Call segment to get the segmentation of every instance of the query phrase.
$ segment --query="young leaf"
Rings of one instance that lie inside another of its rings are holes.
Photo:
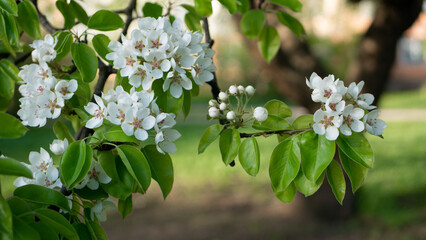
[[[304,175],[302,170],[300,170],[294,181],[294,182],[298,190],[305,195],[305,197],[309,196],[313,194],[319,189],[323,182],[325,175],[325,170],[323,173],[318,179],[316,182],[313,182],[306,178]]]
[[[265,21],[265,14],[263,11],[259,10],[251,10],[244,13],[244,14],[241,20],[240,25],[241,31],[242,31],[244,35],[251,39],[256,39],[259,35],[261,31]]]
[[[62,183],[69,189],[70,189],[77,184],[82,180],[81,174],[83,178],[88,171],[92,160],[92,152],[90,147],[86,145],[84,141],[77,141],[70,144],[65,151],[62,157],[60,165],[60,174]],[[85,163],[89,162],[90,164]],[[89,168],[86,166],[89,165]]]
[[[226,129],[221,133],[219,142],[220,150],[223,162],[227,165],[232,162],[235,158],[237,156],[240,144],[240,135],[237,129]]]
[[[56,121],[53,126],[53,130],[58,139],[63,140],[66,138],[68,141],[70,143],[74,141],[73,137],[68,128],[64,123],[60,121]]]
[[[228,10],[231,14],[235,13],[237,9],[237,5],[235,1],[236,0],[219,0],[219,1],[224,7],[228,9]]]
[[[344,197],[346,189],[346,185],[343,173],[340,166],[336,161],[332,161],[328,167],[327,168],[327,178],[329,183],[336,198],[339,202],[341,204],[342,204]]]
[[[17,16],[18,12],[18,8],[16,3],[15,0],[0,0],[0,9],[2,9],[8,13],[12,15]]]
[[[9,158],[5,157],[7,158],[0,158],[0,175],[4,175],[21,176],[32,179],[33,175],[31,171],[19,161]]]
[[[294,199],[297,192],[297,190],[294,183],[292,182],[285,190],[281,191],[276,191],[273,187],[273,191],[276,197],[281,201],[285,203],[289,203]]]
[[[114,126],[105,133],[104,135],[107,140],[113,142],[136,142],[140,141],[133,136],[127,136],[123,131],[121,127],[122,126]]]
[[[362,133],[354,133],[350,136],[346,136],[340,133],[338,140],[337,138],[337,143],[339,147],[349,158],[367,168],[372,168],[374,161],[374,155],[371,147],[368,141]]]
[[[201,18],[194,14],[190,12],[189,12],[185,15],[184,19],[185,23],[189,30],[193,31],[197,31],[202,32],[201,22],[200,24],[200,22]]]
[[[74,222],[72,225],[76,231],[78,235],[80,240],[92,240],[92,238],[90,232],[88,228],[84,223],[78,222]]]
[[[132,195],[128,195],[130,196],[125,199],[126,200],[119,199],[118,204],[118,210],[122,216],[123,219],[132,212]]]
[[[290,9],[295,12],[300,12],[302,8],[302,3],[298,0],[268,0],[272,3],[289,8]]]
[[[76,66],[79,71],[84,82],[89,82],[93,81],[96,75],[98,66],[98,61],[95,53],[92,48],[83,43],[72,43],[71,47],[71,51],[72,57]]]
[[[204,132],[200,139],[198,147],[198,154],[203,153],[208,146],[215,141],[222,131],[224,127],[225,126],[218,124],[214,124],[216,125],[209,126]]]
[[[85,220],[88,228],[90,229],[91,239],[102,240],[108,240],[108,238],[103,228],[100,224],[97,218],[95,221],[89,220],[91,219],[86,218]]]
[[[165,200],[168,195],[172,189],[174,180],[174,176],[173,165],[172,160],[168,154],[162,154],[157,150],[155,145],[148,145],[142,149],[145,156],[149,163],[151,171],[152,178],[157,181],[162,191]]]
[[[252,126],[254,129],[261,130],[266,130],[264,131],[273,130],[288,130],[292,129],[292,127],[290,123],[286,120],[280,117],[273,115],[268,115],[268,117],[265,121],[261,122],[259,122],[256,120],[254,121]]]
[[[81,189],[75,189],[72,191],[81,197],[81,198],[89,200],[98,200],[108,198],[108,193],[107,193],[102,189],[104,188],[99,187],[95,190],[92,190],[87,187],[85,187]]]
[[[59,237],[57,233],[49,226],[42,222],[38,221],[39,222],[30,222],[29,225],[35,229],[39,234],[40,235],[40,239],[45,240],[43,239],[54,240],[59,240]]]
[[[191,106],[191,91],[188,91],[184,90],[183,93],[183,105],[182,110],[185,118],[187,117],[190,112]]]
[[[258,43],[258,47],[263,57],[268,63],[274,58],[278,51],[280,46],[280,38],[277,31],[274,27],[270,26],[265,26],[261,32],[259,38]]]
[[[79,21],[85,25],[87,25],[89,18],[86,12],[81,5],[79,5],[76,1],[72,0],[70,1],[69,7],[71,8],[72,12],[74,15],[78,20]]]
[[[40,208],[40,209],[34,209],[35,215],[41,220],[39,221],[43,222],[52,228],[59,234],[60,234],[69,239],[78,239],[78,236],[76,231],[75,230],[66,218],[59,213],[53,210]]]
[[[352,188],[352,192],[355,193],[363,183],[367,175],[368,169],[357,163],[353,161],[339,148],[338,149],[340,160],[340,161],[346,173],[350,180]]]
[[[60,61],[67,56],[71,49],[71,45],[73,42],[73,37],[71,33],[69,32],[61,32],[58,36],[58,41],[55,47],[56,52],[57,50],[57,55],[55,59],[55,62],[59,62]]]
[[[305,30],[303,26],[298,19],[297,19],[285,12],[281,11],[276,14],[277,18],[281,23],[289,28],[294,34],[300,38],[302,34],[305,34]]]
[[[252,136],[251,138],[248,138],[243,141],[240,146],[239,151],[239,160],[242,166],[247,173],[252,176],[256,176],[259,171],[260,163],[260,156],[259,147],[255,137]]]
[[[64,28],[66,29],[70,29],[74,26],[75,22],[75,17],[71,7],[64,1],[56,1],[56,6],[58,9],[62,14],[64,18]]]
[[[144,18],[145,17],[150,17],[157,18],[161,16],[162,16],[162,10],[163,10],[162,6],[156,3],[146,2],[143,7],[142,10]]]
[[[14,94],[15,86],[15,82],[10,78],[9,77],[5,71],[3,71],[3,68],[0,68],[0,97],[3,97],[8,100],[12,99],[12,98]],[[1,15],[0,17],[1,19]]]
[[[92,16],[90,18],[87,25],[90,29],[94,29],[102,31],[110,31],[118,29],[124,27],[124,23],[121,17],[117,14],[111,11],[107,10],[99,10]]]
[[[330,141],[326,139],[324,135],[318,135],[311,130],[303,133],[300,144],[301,150],[302,164],[302,168],[305,176],[312,182],[316,182],[321,175],[333,159],[335,152],[335,145],[334,141]]]
[[[98,34],[93,37],[92,42],[94,48],[101,58],[107,61],[111,61],[109,60],[107,60],[105,56],[112,51],[108,46],[110,42],[111,41],[109,37],[103,34]]]
[[[18,4],[18,17],[17,19],[19,24],[21,28],[22,29],[32,37],[36,39],[40,39],[41,37],[40,25],[38,15],[35,7],[32,3],[32,2],[28,0],[24,0]]]
[[[243,14],[250,10],[250,1],[248,0],[234,0],[236,1],[237,11],[242,14]]]
[[[0,138],[17,138],[23,136],[27,132],[27,128],[24,127],[20,121],[11,115],[6,113],[1,113],[0,111],[0,126],[8,126],[0,128]]]
[[[102,187],[108,194],[119,199],[126,199],[132,192],[135,180],[132,176],[127,170],[123,163],[119,158],[114,155],[110,153],[113,157],[109,156],[110,157],[100,157],[99,160],[106,173],[112,178],[111,182],[107,184],[103,184]],[[116,175],[110,173],[115,171]]]
[[[145,157],[139,149],[133,146],[127,145],[121,145],[116,148],[121,159],[126,168],[136,181],[141,188],[143,192],[146,192],[151,182],[151,172],[150,167]]]
[[[299,172],[301,159],[299,143],[297,138],[290,138],[283,141],[276,146],[272,153],[269,168],[269,174],[273,188],[277,192],[281,192],[287,189],[291,183],[295,178]]]
[[[4,20],[4,22],[6,30],[7,38],[10,44],[10,45],[14,47],[14,49],[19,49],[20,45],[20,33],[14,16],[5,12],[2,13]]]
[[[282,118],[292,117],[292,112],[288,106],[284,102],[277,100],[270,100],[270,101],[266,103],[264,107],[268,110],[268,115],[273,115]]]
[[[207,17],[211,15],[212,13],[212,7],[211,0],[194,0],[194,6],[196,11],[199,15]]]
[[[3,73],[7,75],[7,77],[11,79],[16,83],[22,81],[20,77],[18,77],[19,70],[16,65],[9,60],[7,59],[1,59],[0,62],[0,67]]]
[[[292,124],[294,129],[300,129],[311,128],[314,121],[313,120],[313,115],[311,114],[305,114],[307,115],[302,115],[298,117],[298,118],[294,120],[293,124]]]
[[[30,184],[17,188],[14,192],[14,196],[25,200],[29,202],[33,202],[48,205],[54,205],[66,211],[70,211],[70,206],[69,208],[68,200],[58,191],[52,189],[37,185]]]
[[[8,204],[5,200],[1,194],[0,195],[0,239],[13,239],[12,219],[12,213]]]
[[[20,240],[39,240],[41,239],[39,233],[33,228],[20,218],[13,216],[13,239]]]

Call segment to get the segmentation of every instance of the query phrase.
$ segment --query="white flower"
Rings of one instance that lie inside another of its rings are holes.
[[[374,96],[373,95],[368,93],[364,94],[360,94],[364,85],[364,81],[361,81],[357,84],[353,82],[349,85],[347,92],[346,97],[352,101],[357,105],[362,108],[366,110],[371,110],[376,108],[377,107],[370,105],[372,104],[374,100]]]
[[[62,80],[58,82],[55,87],[55,91],[57,95],[66,100],[71,98],[74,94],[78,87],[78,84],[76,80],[72,80],[68,81],[64,80]]]
[[[318,134],[319,135],[325,135],[328,140],[336,140],[339,134],[338,128],[340,127],[342,121],[342,117],[333,114],[320,109],[315,112],[315,113],[313,117],[314,122],[313,128],[314,132]]]
[[[155,124],[156,131],[159,131],[159,129],[172,128],[176,123],[175,119],[175,115],[171,113],[161,113],[156,116],[156,126]]]
[[[177,130],[168,128],[157,133],[155,137],[155,141],[157,146],[157,150],[161,153],[173,153],[177,151],[176,145],[173,142],[177,140],[181,135]]]
[[[360,120],[364,115],[364,110],[363,110],[359,108],[354,108],[354,106],[350,104],[350,105],[346,106],[346,107],[343,112],[343,122],[340,128],[341,133],[349,137],[352,133],[352,131],[355,132],[360,132],[364,130],[364,123]]]
[[[137,56],[138,52],[135,49],[131,40],[128,40],[123,34],[121,36],[122,43],[115,41],[111,41],[108,46],[113,52],[109,53],[105,56],[107,60],[112,60],[115,67],[122,69],[120,72],[123,76],[129,76],[135,69],[138,64],[137,61]]]
[[[217,106],[218,102],[214,99],[210,99],[212,100],[209,100],[209,105],[210,107],[214,107]]]
[[[56,58],[56,52],[54,48],[57,42],[56,36],[54,39],[50,34],[47,34],[44,39],[45,40],[35,40],[30,46],[35,49],[32,52],[32,57],[33,61],[37,61],[41,63],[45,62],[49,62]]]
[[[66,138],[63,140],[55,139],[50,145],[50,149],[55,155],[59,155],[63,154],[66,149],[68,146],[68,141]]]
[[[153,128],[156,122],[155,117],[149,115],[150,111],[147,107],[139,110],[133,109],[129,109],[125,116],[125,120],[122,124],[121,127],[124,133],[128,136],[134,135],[139,141],[144,141],[148,138],[148,134],[146,130]]]
[[[56,94],[55,93],[50,91],[51,90],[45,90],[42,95],[36,98],[36,102],[38,106],[42,109],[41,113],[43,117],[55,119],[55,118],[59,117],[60,113],[61,113],[61,109],[64,105],[64,100],[61,98],[57,98]]]
[[[219,117],[220,113],[219,109],[218,109],[215,107],[210,107],[208,111],[208,113],[211,118],[215,118]]]
[[[333,94],[325,103],[325,110],[333,114],[338,115],[342,113],[345,108],[345,101],[341,100],[342,98],[340,94]]]
[[[183,88],[187,90],[191,90],[192,88],[192,81],[184,74],[176,72],[178,71],[174,71],[168,73],[163,85],[163,91],[167,91],[170,87],[170,94],[175,98],[179,98],[182,94],[183,90],[181,89]]]
[[[255,90],[253,86],[250,85],[246,87],[245,90],[248,96],[250,97],[254,95]]]
[[[40,126],[38,127],[43,127],[46,123],[46,118],[45,113],[44,115],[45,110],[40,108],[36,103],[34,98],[21,98],[20,101],[21,103],[20,108],[17,113],[20,118],[21,118],[22,122],[23,125],[27,125],[33,127]]]
[[[387,127],[386,121],[385,123],[383,120],[377,118],[380,113],[380,111],[378,110],[374,110],[364,116],[363,120],[365,125],[366,130],[371,134],[374,135],[379,136],[383,134],[383,130]]]
[[[89,114],[93,116],[92,118],[87,121],[86,126],[88,128],[92,129],[97,128],[101,126],[105,117],[105,106],[102,99],[98,96],[94,95],[95,100],[97,104],[93,103],[94,102],[89,102],[84,108]]]
[[[107,216],[106,211],[108,210],[112,210],[116,209],[116,207],[112,199],[106,198],[108,199],[102,200],[98,200],[94,206],[91,209],[90,213],[92,221],[96,220],[95,219],[95,218],[102,222],[107,220]]]
[[[268,112],[266,108],[262,107],[257,107],[254,109],[253,116],[256,120],[260,122],[265,121],[268,117]]]
[[[228,90],[231,95],[237,95],[238,91],[237,87],[235,85],[231,85],[229,88],[229,90]]]
[[[106,184],[107,184],[112,180],[106,173],[100,164],[96,161],[92,161],[90,169],[84,178],[79,184],[75,186],[75,188],[80,189],[86,186],[90,189],[93,190],[97,190],[99,187],[99,183]]]
[[[237,117],[236,116],[235,112],[231,111],[229,111],[226,116],[228,120],[233,120]]]
[[[227,108],[227,104],[223,102],[219,104],[219,109],[223,111]]]
[[[150,105],[154,98],[154,93],[152,92],[148,92],[144,90],[137,92],[133,87],[130,92],[131,94],[131,99],[133,102],[133,106],[139,108],[146,108]],[[120,100],[121,96],[119,99],[119,104],[120,102]],[[127,104],[127,99],[126,102]]]
[[[166,59],[166,55],[164,53],[160,52],[152,52],[145,58],[146,62],[145,65],[149,71],[151,71],[153,78],[158,79],[163,77],[163,72],[166,72],[170,70],[171,66],[171,65],[170,61]]]
[[[102,97],[105,101],[109,103],[110,102],[117,102],[118,100],[118,95],[119,97],[121,93],[125,92],[122,86],[117,86],[115,90],[114,89],[110,89],[107,94],[102,93]]]
[[[228,95],[224,92],[220,92],[218,96],[219,100],[222,100],[220,101],[224,102],[228,100]]]
[[[314,89],[320,88],[319,87],[322,80],[322,78],[318,76],[315,72],[313,72],[310,77],[309,80],[306,78],[305,77],[306,83],[306,84],[309,88]]]
[[[144,90],[148,90],[151,88],[152,84],[152,76],[150,71],[143,65],[137,65],[136,68],[136,70],[130,75],[129,80],[129,84],[137,88],[142,85],[142,87]]]
[[[337,88],[335,84],[334,75],[330,75],[324,78],[325,79],[320,80],[319,81],[317,77],[314,77],[310,83],[311,87],[315,87],[313,91],[311,96],[313,101],[316,102],[321,102],[325,103],[333,94],[333,93],[337,93]]]

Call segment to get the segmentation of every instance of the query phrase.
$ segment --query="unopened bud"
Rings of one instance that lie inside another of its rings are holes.
[[[219,106],[219,109],[223,111],[224,110],[227,108],[227,104],[222,102]]]
[[[246,87],[245,90],[248,96],[253,96],[255,91],[254,87],[250,85]]]
[[[232,95],[236,95],[238,92],[238,90],[236,86],[235,85],[231,85],[229,88],[229,93]]]
[[[218,96],[219,100],[223,101],[227,101],[228,99],[228,95],[224,92],[220,92]]]
[[[232,111],[228,112],[226,116],[228,120],[234,120],[236,118],[236,114]]]
[[[240,85],[236,88],[238,89],[238,93],[240,94],[244,94],[245,88],[241,85]]]
[[[266,108],[262,107],[256,107],[254,110],[253,115],[256,120],[260,122],[265,121],[268,117],[268,112]]]
[[[220,114],[219,109],[218,109],[215,107],[211,107],[210,109],[209,107],[208,113],[211,118],[215,118],[219,117]]]
[[[216,105],[218,104],[216,100],[212,99],[209,101],[209,106],[212,107],[218,106]]]

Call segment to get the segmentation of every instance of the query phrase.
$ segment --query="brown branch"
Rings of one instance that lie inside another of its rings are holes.
[[[254,136],[254,137],[261,136],[268,136],[274,134],[286,134],[291,135],[302,132],[310,130],[312,130],[312,128],[304,128],[306,129],[288,130],[279,130],[262,132],[252,133],[240,133],[240,138],[248,138]]]
[[[210,34],[208,21],[207,17],[203,17],[202,22],[203,20],[203,30],[205,35],[205,39],[208,44],[209,44],[209,48],[213,48],[212,47],[214,43],[214,40],[211,39],[211,35]],[[213,72],[213,80],[212,80],[206,83],[209,84],[211,87],[211,91],[213,96],[217,101],[220,90],[220,89],[217,82],[216,74],[217,73]]]
[[[31,1],[34,5],[37,11],[39,17],[39,21],[42,26],[44,27],[47,32],[51,33],[51,34],[56,32],[57,31],[61,30],[54,27],[49,23],[45,15],[41,13],[38,7],[38,3],[37,5],[38,0],[31,0]]]
[[[121,13],[122,13],[126,15],[127,17],[125,24],[123,28],[122,34],[125,35],[127,35],[128,30],[131,23],[134,19],[132,16],[133,11],[137,8],[136,7],[137,0],[131,0],[127,8],[124,9],[116,12]]]

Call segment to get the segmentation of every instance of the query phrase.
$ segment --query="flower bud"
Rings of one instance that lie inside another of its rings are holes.
[[[238,90],[236,86],[235,85],[231,85],[229,88],[229,93],[232,95],[236,95],[238,92]]]
[[[240,85],[236,88],[238,89],[238,93],[240,94],[244,94],[245,88],[241,85]]]
[[[62,141],[58,139],[55,139],[50,146],[50,150],[56,155],[61,155],[65,150],[68,146],[68,141],[66,138]]]
[[[250,85],[246,87],[245,90],[248,96],[250,96],[250,97],[254,95],[255,90],[253,86]]]
[[[219,109],[216,108],[216,107],[212,107],[207,111],[210,113],[208,113],[211,118],[215,118],[219,117],[220,114]]]
[[[219,109],[223,111],[224,110],[227,108],[227,104],[222,102],[219,106]]]
[[[226,116],[228,120],[234,120],[236,118],[236,114],[232,111],[229,111]]]
[[[265,121],[268,117],[268,112],[266,108],[262,107],[256,107],[254,110],[253,115],[256,120],[260,122]]]
[[[209,101],[209,106],[212,107],[218,106],[216,105],[218,104],[216,100],[212,99]]]
[[[218,96],[219,100],[223,101],[227,101],[228,99],[228,95],[224,92],[220,92]]]

